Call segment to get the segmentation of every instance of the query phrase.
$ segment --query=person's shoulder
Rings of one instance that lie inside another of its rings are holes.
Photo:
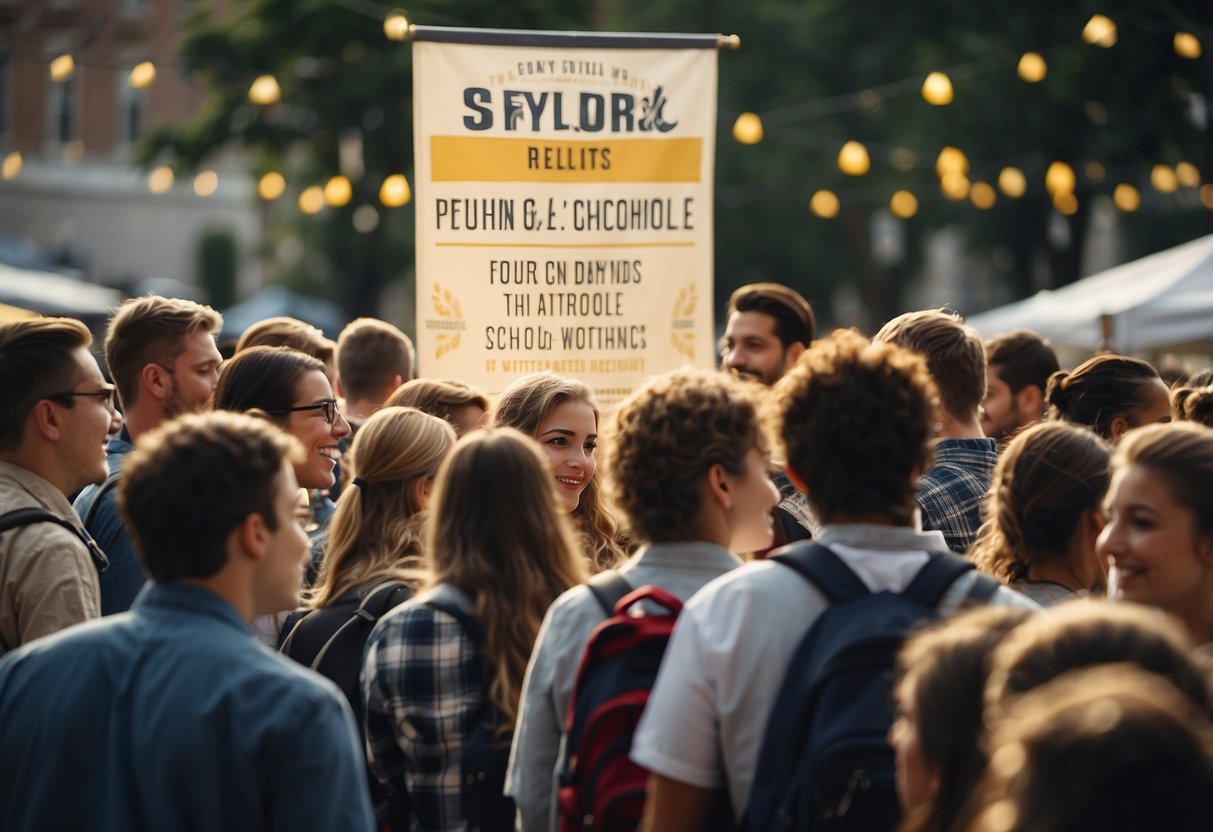
[[[718,576],[706,584],[687,601],[683,611],[690,611],[692,615],[714,614],[720,607],[761,606],[775,593],[781,594],[790,586],[797,589],[797,584],[805,584],[802,580],[789,581],[789,576],[795,577],[787,568],[771,560],[766,559],[751,562]]]

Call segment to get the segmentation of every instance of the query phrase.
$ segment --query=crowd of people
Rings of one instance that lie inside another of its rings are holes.
[[[128,300],[111,316],[98,363],[89,330],[73,319],[45,318],[0,325],[0,632],[0,829],[394,830],[687,830],[861,829],[914,831],[1213,830],[1213,372],[1167,384],[1147,361],[1106,353],[1064,370],[1047,341],[1024,329],[985,342],[953,312],[927,309],[898,316],[869,338],[852,329],[818,337],[812,306],[788,286],[759,282],[732,294],[717,370],[683,369],[650,378],[608,413],[583,381],[544,372],[520,377],[494,397],[461,380],[416,378],[411,340],[387,321],[356,319],[335,340],[290,317],[263,320],[221,353],[219,313],[193,301],[150,296]]]

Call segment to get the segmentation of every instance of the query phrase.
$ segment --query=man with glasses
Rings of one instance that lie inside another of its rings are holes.
[[[100,581],[101,613],[107,615],[128,610],[147,579],[134,550],[128,532],[118,515],[115,488],[124,459],[141,436],[180,414],[210,410],[222,358],[214,340],[223,323],[220,315],[210,307],[187,300],[150,295],[125,301],[111,317],[103,348],[110,373],[118,389],[124,420],[122,430],[106,445],[109,476],[99,485],[87,488],[75,500],[74,507],[111,562]]]
[[[66,496],[106,477],[105,443],[113,412],[114,388],[106,382],[89,348],[92,335],[80,321],[66,318],[44,318],[0,325],[0,412],[0,517],[22,508],[44,512],[35,520],[0,533],[0,652],[100,615],[98,571],[105,559],[91,544]]]

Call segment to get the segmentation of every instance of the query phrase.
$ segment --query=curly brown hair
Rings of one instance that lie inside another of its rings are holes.
[[[808,488],[808,501],[819,517],[828,524],[836,514],[875,514],[908,525],[915,507],[915,473],[924,470],[931,461],[938,393],[923,357],[892,343],[870,342],[854,329],[836,331],[828,338],[817,341],[772,390],[773,435],[780,437],[788,467]]]
[[[606,465],[608,489],[614,505],[625,515],[630,531],[638,538],[654,542],[690,540],[703,497],[702,483],[710,468],[718,464],[735,477],[744,473],[746,455],[754,448],[764,452],[767,446],[759,419],[755,388],[723,373],[686,369],[653,378],[623,401],[611,419]]]
[[[1175,420],[1197,422],[1213,428],[1213,386],[1193,387],[1189,386],[1174,389],[1171,394],[1172,415]]]

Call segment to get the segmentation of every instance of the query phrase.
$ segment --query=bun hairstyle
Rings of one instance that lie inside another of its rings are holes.
[[[1139,359],[1113,354],[1106,354],[1089,359],[1071,371],[1059,370],[1049,377],[1045,396],[1048,407],[1047,419],[1064,420],[1088,426],[1105,439],[1112,439],[1111,425],[1115,419],[1121,418],[1133,424],[1133,416],[1147,404],[1146,396],[1150,383],[1160,377],[1152,365]]]
[[[1196,422],[1213,428],[1213,385],[1202,387],[1181,387],[1174,390],[1171,397],[1172,412],[1174,420]]]

